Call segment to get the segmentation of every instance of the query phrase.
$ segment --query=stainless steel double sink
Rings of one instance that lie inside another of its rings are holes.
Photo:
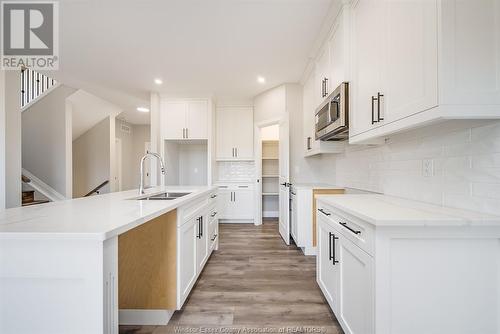
[[[137,200],[174,200],[176,199],[190,194],[190,192],[165,192],[163,193],[157,194],[146,197],[140,198]]]

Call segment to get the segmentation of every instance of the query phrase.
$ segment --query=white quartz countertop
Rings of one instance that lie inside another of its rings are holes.
[[[489,215],[476,212],[439,206],[416,201],[408,200],[390,196],[370,194],[345,194],[343,195],[321,195],[317,197],[320,205],[323,204],[329,205],[367,222],[377,226],[463,226],[469,225],[500,226],[500,216]]]
[[[202,196],[207,195],[217,187],[205,186],[196,187],[188,186],[169,186],[150,188],[145,191],[147,195],[151,195],[167,191],[174,192],[190,192],[190,194],[174,200],[163,200],[149,201],[133,199],[139,197],[137,190],[118,192],[76,199],[54,202],[32,206],[8,209],[0,213],[0,238],[25,237],[45,237],[56,238],[61,237],[66,238],[71,237],[104,240],[116,236]]]

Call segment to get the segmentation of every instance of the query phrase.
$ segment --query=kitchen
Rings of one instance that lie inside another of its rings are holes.
[[[272,5],[217,1],[216,10],[209,4],[177,4],[169,10],[203,8],[222,20],[221,7],[240,15],[239,33],[217,30],[223,37],[234,36],[233,44],[218,44],[220,35],[203,34],[210,42],[237,52],[240,34],[262,39],[273,30],[267,23],[257,29],[255,23],[244,20],[243,7],[253,19],[265,10],[277,18],[277,12],[288,13],[279,19],[299,18],[306,7],[316,14],[304,17],[308,38],[299,24],[283,25],[282,37],[293,32],[301,42],[292,43],[306,55],[298,67],[286,62],[290,76],[280,76],[279,82],[268,72],[252,67],[252,85],[234,79],[234,66],[246,66],[250,59],[274,58],[256,53],[220,65],[219,55],[207,53],[206,60],[231,69],[226,89],[240,89],[253,93],[242,98],[226,97],[213,73],[194,64],[191,52],[181,77],[175,82],[174,61],[169,73],[156,74],[150,69],[137,77],[151,82],[146,94],[150,134],[147,180],[138,160],[134,166],[142,182],[130,190],[0,211],[0,333],[164,333],[184,331],[319,331],[327,333],[481,333],[500,333],[500,163],[500,0],[463,1],[445,0],[385,1],[365,0],[296,2],[271,1]],[[185,41],[173,40],[169,50],[183,49]],[[62,2],[60,14],[78,9]],[[185,50],[212,50],[202,43]],[[154,15],[146,5],[142,15]],[[187,15],[186,22],[198,22]]]

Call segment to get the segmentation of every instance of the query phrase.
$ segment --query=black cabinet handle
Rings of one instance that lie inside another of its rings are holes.
[[[324,95],[325,97],[328,96],[328,78],[324,78],[325,86],[325,91]]]
[[[218,235],[216,234],[215,233],[212,239],[211,237],[211,241],[215,241],[215,239],[216,239]]]
[[[201,239],[201,228],[200,223],[201,219],[200,218],[202,217],[198,217],[197,219],[198,225],[198,232],[196,237],[199,239]]]
[[[385,96],[379,92],[377,94],[377,117],[378,121],[381,121],[385,119],[383,118],[381,118],[381,111],[380,113],[381,106],[380,108],[381,102],[381,97]]]
[[[347,223],[339,222],[339,224],[353,233],[357,235],[362,233],[360,232],[362,231],[352,229],[352,228],[347,225]]]
[[[333,265],[334,265],[340,261],[338,261],[336,260],[335,251],[335,240],[339,239],[333,233],[329,232],[329,260],[331,260]]]
[[[374,105],[376,100],[377,102],[378,98],[374,96],[372,96],[371,104],[372,116],[372,124],[374,124],[378,122],[378,121],[375,120],[375,115],[374,112],[375,114]]]
[[[215,194],[213,195],[211,195],[211,199],[213,199],[217,197],[217,195]]]
[[[200,238],[202,237],[204,232],[203,229],[203,216],[201,216],[200,219],[200,223],[201,231]]]
[[[216,211],[212,213],[211,216],[212,217],[216,217],[214,216],[218,213]]]
[[[247,188],[250,186],[238,186],[238,188]]]
[[[311,148],[311,139],[312,139],[311,137],[307,137],[307,150],[310,150]]]
[[[327,212],[326,212],[322,209],[321,208],[317,210],[327,216],[330,216],[331,214]]]

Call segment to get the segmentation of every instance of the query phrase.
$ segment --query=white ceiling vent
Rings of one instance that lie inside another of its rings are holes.
[[[129,134],[131,133],[131,127],[125,124],[121,124],[121,127],[120,128],[122,132]]]

